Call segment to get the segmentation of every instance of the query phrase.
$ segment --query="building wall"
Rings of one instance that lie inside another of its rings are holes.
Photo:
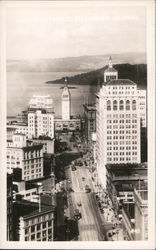
[[[97,97],[97,158],[99,173],[99,177],[102,176],[102,181],[105,186],[106,182],[106,178],[104,177],[106,174],[105,168],[105,164],[110,163],[140,163],[140,152],[141,148],[140,143],[140,121],[139,102],[137,90],[135,85],[123,85],[125,86],[116,85],[110,86],[104,84]],[[132,103],[135,102],[135,104]]]
[[[19,135],[15,134],[13,137],[13,142],[8,145],[7,148],[7,171],[12,171],[13,168],[21,168],[22,170],[22,179],[25,180],[31,180],[44,177],[43,176],[43,146],[42,144],[34,145],[31,143],[30,145],[26,144],[25,136],[23,135]]]
[[[43,153],[50,154],[54,154],[54,139],[48,140],[50,139],[32,139],[33,142],[38,143],[43,145]]]
[[[29,219],[29,216],[21,217],[20,220],[20,241],[53,241],[54,237],[54,212],[52,211],[48,211],[44,213],[37,213],[36,215],[32,216]]]
[[[55,131],[57,132],[61,131],[59,132],[64,131],[80,131],[81,129],[81,119],[72,119],[69,121],[65,121],[60,119],[56,119],[55,117]]]
[[[16,123],[14,124],[7,124],[7,140],[12,140],[12,138],[13,134],[17,133],[21,133],[26,135],[26,138],[28,138],[28,127],[25,123],[25,125],[21,125],[21,124]],[[10,129],[13,129],[11,132]]]
[[[135,240],[148,240],[148,200],[146,199],[147,200],[142,199],[139,193],[140,192],[136,190],[134,191],[135,205]],[[148,190],[144,191],[147,192],[147,191]]]
[[[91,141],[92,135],[95,131],[96,133],[96,110],[94,106],[88,105],[84,105],[84,115],[85,125],[84,123],[85,127],[85,136],[88,141]]]
[[[28,130],[29,138],[37,138],[40,136],[49,136],[52,140],[54,137],[54,114],[52,113],[45,113],[40,110],[38,110],[34,112],[29,112],[28,115]]]

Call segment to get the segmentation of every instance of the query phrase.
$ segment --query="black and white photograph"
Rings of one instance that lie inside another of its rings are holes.
[[[4,236],[1,240],[1,245],[8,248],[18,247],[27,248],[54,248],[127,249],[154,249],[155,221],[154,201],[155,189],[155,137],[154,108],[155,93],[154,68],[154,41],[154,14],[155,2],[151,0],[147,1],[102,1],[2,1],[0,6],[2,17],[2,70],[1,113],[1,120],[3,124],[1,128],[3,150],[2,155],[1,190],[1,222],[0,229]]]

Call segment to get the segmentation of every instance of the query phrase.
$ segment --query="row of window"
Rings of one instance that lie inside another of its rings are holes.
[[[37,173],[42,171],[40,167],[39,169],[31,170],[31,174],[36,172]],[[24,175],[29,175],[30,173],[30,171],[24,171]]]
[[[122,100],[119,101],[119,106],[118,108],[118,104],[117,100],[114,100],[111,104],[111,100],[107,100],[107,110],[110,111],[112,110],[117,111],[118,109],[120,110],[124,110],[124,107],[126,110],[130,110],[132,108],[132,110],[136,110],[136,100],[132,100],[132,107],[131,106],[130,100],[126,100],[126,101],[125,105],[127,106],[124,106],[124,101]]]
[[[137,130],[132,130],[134,129],[130,130],[107,130],[107,134],[124,134],[125,133],[126,134],[131,132],[135,134],[136,132],[137,134]]]
[[[40,223],[41,222],[48,221],[46,220],[52,219],[52,213],[50,213],[48,214],[34,218],[35,219],[25,221],[25,225],[26,227],[29,226]]]
[[[131,152],[112,152],[114,153],[110,152],[107,152],[107,156],[112,156],[112,155],[116,156],[121,155],[119,156],[124,155],[131,155]]]
[[[24,179],[26,181],[31,180],[42,177],[42,174],[35,174],[37,175],[25,176]]]
[[[132,118],[130,117],[134,118],[137,118],[137,114],[107,114],[107,118]]]
[[[124,90],[124,89],[128,90],[133,89],[134,91],[135,87],[133,86],[115,86],[111,87],[113,86],[109,86],[106,88],[115,90],[120,89]]]
[[[113,140],[111,139],[118,140],[124,140],[125,138],[125,136],[107,136],[107,140]],[[126,134],[131,134],[131,131],[126,131]],[[137,134],[137,131],[132,131],[132,134]]]
[[[24,155],[24,159],[29,159],[37,157],[40,157],[41,155],[41,150],[38,150],[36,151],[25,152]]]
[[[120,144],[121,145],[126,143],[128,141],[123,140],[125,141],[107,141],[107,145],[111,145],[114,144],[115,145]],[[137,144],[136,138],[137,139],[138,139],[137,136],[132,136],[131,140],[132,138],[132,141],[133,139],[132,144]],[[131,139],[127,137],[129,136],[126,136],[126,139],[129,139]]]
[[[124,120],[117,120],[113,119],[115,120],[111,119],[113,120],[107,120],[108,125],[109,124],[114,123],[137,123],[137,119],[135,119],[129,120],[131,119],[127,120],[128,119]]]
[[[123,162],[128,161],[137,161],[137,157],[131,157],[133,158],[129,157],[118,157],[120,158],[116,157],[111,158],[113,157],[107,157],[107,162],[113,162],[111,161],[115,162],[119,161],[117,162],[121,161],[125,161]]]

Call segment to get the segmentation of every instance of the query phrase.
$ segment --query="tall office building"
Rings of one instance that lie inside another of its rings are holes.
[[[70,119],[70,111],[71,113],[70,106],[71,104],[70,103],[71,99],[70,101],[70,94],[67,84],[67,79],[65,79],[65,84],[62,95],[62,120],[67,121],[71,120]]]
[[[141,149],[140,140],[140,117],[146,124],[146,101],[144,98],[146,91],[141,91],[137,89],[137,84],[132,81],[128,79],[118,79],[118,72],[113,68],[110,57],[108,68],[104,71],[104,82],[99,92],[96,97],[96,106],[97,110],[96,117],[97,124],[96,128],[97,134],[97,170],[100,182],[104,188],[106,185],[106,170],[105,165],[111,163],[140,163],[140,147]],[[141,108],[144,106],[144,109]],[[140,100],[144,100],[143,102]],[[141,102],[143,105],[141,106]]]
[[[22,169],[22,180],[26,180],[25,181],[37,179],[43,177],[43,145],[38,143],[36,143],[36,144],[31,141],[26,141],[26,135],[22,134],[14,134],[12,138],[12,141],[8,141],[7,144],[7,150],[6,154],[7,158],[7,172],[11,172],[14,168],[18,168]]]
[[[28,114],[28,134],[29,138],[37,138],[40,136],[46,136],[51,138],[52,140],[54,137],[54,114],[52,113],[48,113],[44,110],[36,110],[34,111],[30,111]]]

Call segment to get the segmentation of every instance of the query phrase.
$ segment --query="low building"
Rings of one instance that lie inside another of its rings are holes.
[[[121,202],[128,203],[133,203],[134,201],[134,196],[133,192],[135,187],[139,187],[142,186],[147,179],[147,164],[145,163],[143,164],[107,164],[106,167],[107,171],[106,175],[107,181],[107,191],[112,201],[114,207],[117,214],[119,213],[119,205]]]
[[[36,144],[31,141],[26,140],[26,135],[22,134],[14,134],[13,137],[12,141],[8,141],[7,144],[7,171],[12,171],[12,169],[17,168],[21,168],[22,170],[22,180],[26,180],[24,181],[37,179],[43,177],[43,145],[41,144]]]
[[[56,117],[54,121],[55,131],[56,132],[68,132],[81,131],[81,119],[78,117],[73,117],[71,116],[70,120],[62,120],[62,118],[60,117]]]
[[[33,202],[38,202],[39,200],[39,194],[41,194],[43,193],[43,189],[42,185],[38,185],[37,183],[32,183],[28,185],[25,181],[22,181],[18,182],[13,182],[14,187],[14,191],[13,198],[14,200],[18,199],[16,200],[27,200]]]
[[[54,154],[54,140],[55,142],[54,138],[52,139],[49,137],[45,136],[41,136],[38,138],[34,138],[31,140],[35,143],[38,143],[43,145],[43,153],[48,154]]]
[[[28,139],[28,127],[27,123],[15,121],[11,121],[13,122],[9,122],[7,125],[7,138],[8,140],[12,140],[12,138],[13,134],[18,133],[20,133],[25,134],[27,139]]]
[[[92,137],[92,134],[96,132],[96,108],[95,104],[87,104],[83,105],[84,107],[84,119],[85,123],[84,121],[85,129],[85,136],[87,140],[87,141],[91,141]]]
[[[135,232],[134,236],[135,240],[148,240],[148,194],[147,185],[145,185],[143,190],[143,187],[140,191],[140,189],[135,189],[134,191],[135,209]]]
[[[20,201],[16,201],[14,204],[14,240],[19,241],[53,241],[54,239],[54,234],[55,222],[54,224],[55,216],[55,207],[52,201],[53,197],[54,196],[49,196],[48,203],[46,198],[43,205],[42,199],[40,203],[36,203],[24,200]]]

